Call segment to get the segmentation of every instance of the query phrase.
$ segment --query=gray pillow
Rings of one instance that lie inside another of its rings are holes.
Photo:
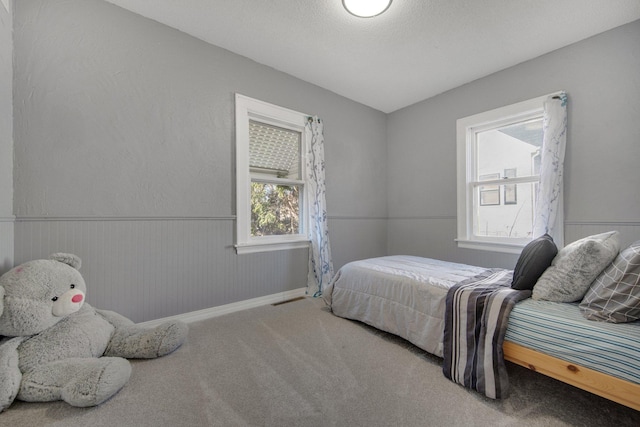
[[[580,305],[580,309],[584,317],[590,320],[605,321],[615,323],[632,322],[640,319],[640,241],[637,241],[620,253],[613,262],[596,279],[587,292]]]
[[[616,230],[606,233],[590,236],[576,241],[561,249],[554,259],[551,266],[544,272],[535,285],[532,292],[532,299],[537,300],[544,300],[558,302],[573,302],[582,300],[591,284],[597,277],[613,260],[618,254],[620,249],[619,234]]]

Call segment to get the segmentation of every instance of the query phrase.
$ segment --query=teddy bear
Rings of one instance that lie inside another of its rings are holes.
[[[117,393],[127,382],[131,373],[130,358],[154,358],[169,354],[182,345],[187,337],[188,327],[181,321],[168,321],[154,328],[144,327],[113,311],[97,309],[85,302],[86,285],[80,272],[81,259],[74,254],[56,253],[45,259],[29,261],[10,270],[0,277],[0,412],[8,408],[15,399],[30,402],[64,401],[73,406],[84,407],[99,405]]]

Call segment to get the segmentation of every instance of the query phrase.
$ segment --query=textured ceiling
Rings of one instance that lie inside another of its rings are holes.
[[[365,19],[352,16],[343,9],[341,0],[106,0],[112,3],[226,49],[384,112],[391,112],[508,67],[640,18],[640,0],[395,0],[387,12],[377,17]]]

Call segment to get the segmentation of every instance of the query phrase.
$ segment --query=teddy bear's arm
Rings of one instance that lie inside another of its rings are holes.
[[[117,328],[120,328],[130,326],[134,324],[134,322],[124,316],[123,316],[118,313],[109,310],[95,309],[95,311],[103,317],[110,323]]]
[[[22,377],[19,367],[18,345],[26,338],[22,337],[16,337],[3,342],[0,346],[0,413],[10,406],[19,391]]]

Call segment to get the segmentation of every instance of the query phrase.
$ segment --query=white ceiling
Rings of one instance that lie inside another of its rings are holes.
[[[106,0],[112,3],[226,49],[384,112],[391,112],[508,67],[640,18],[640,0],[395,0],[387,12],[377,17],[365,19],[352,16],[343,9],[341,0]]]

